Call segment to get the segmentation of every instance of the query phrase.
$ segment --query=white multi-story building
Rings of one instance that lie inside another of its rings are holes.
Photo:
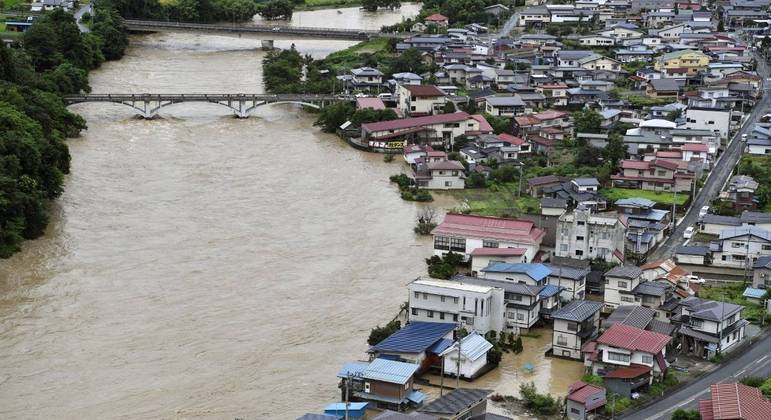
[[[441,113],[446,101],[446,97],[445,93],[433,85],[415,85],[405,84],[399,86],[397,91],[399,110],[406,116],[420,116],[431,115]]]
[[[430,278],[419,278],[408,284],[409,294],[409,321],[417,321],[459,323],[469,330],[477,331],[483,334],[489,331],[503,331],[504,308],[503,304],[504,292],[502,288],[456,281],[442,280]]]
[[[554,264],[544,264],[551,272],[548,277],[548,284],[561,287],[560,297],[562,301],[566,302],[574,300],[581,300],[585,297],[586,282],[586,278],[590,271],[589,269],[583,269]]]
[[[576,359],[581,359],[581,350],[584,344],[594,338],[597,334],[599,330],[600,311],[602,307],[602,303],[582,300],[575,300],[566,305],[551,315],[554,321],[552,346],[553,350],[553,355],[558,356]]]
[[[617,266],[608,271],[605,276],[604,302],[607,307],[614,308],[622,305],[633,304],[637,304],[633,291],[643,280],[643,272],[639,267],[633,266]]]
[[[712,131],[718,133],[721,138],[727,138],[731,125],[731,120],[732,114],[730,110],[720,109],[688,107],[685,114],[686,120],[686,129],[703,129]]]
[[[527,262],[532,261],[538,252],[545,233],[542,229],[535,227],[533,222],[525,220],[505,219],[491,217],[457,214],[451,213],[446,215],[444,220],[432,232],[434,243],[434,254],[440,256],[449,252],[462,253],[467,260],[473,251],[480,248],[522,248],[526,249],[521,260]]]
[[[744,329],[748,323],[742,316],[743,306],[729,303],[712,301],[694,297],[689,297],[679,302],[671,318],[672,323],[680,326],[679,335],[683,343],[683,349],[697,356],[708,358],[725,351],[735,345],[744,338]]]
[[[753,262],[759,257],[771,255],[771,232],[754,226],[743,226],[739,227],[725,229],[721,231],[717,242],[713,242],[711,247],[714,251],[712,257],[712,265],[719,266],[737,268],[741,269],[751,267]]]
[[[624,258],[624,227],[619,221],[617,212],[609,212],[593,213],[589,207],[579,206],[573,212],[564,214],[559,218],[556,235],[555,255],[559,257],[565,257],[577,259],[588,259],[601,258],[609,262],[615,262],[622,263]]]

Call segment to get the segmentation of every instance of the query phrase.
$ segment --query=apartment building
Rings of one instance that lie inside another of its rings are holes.
[[[556,235],[555,256],[579,259],[588,259],[601,258],[608,262],[624,263],[624,226],[620,223],[616,212],[595,212],[589,207],[580,205],[572,212],[566,213],[559,217]]]

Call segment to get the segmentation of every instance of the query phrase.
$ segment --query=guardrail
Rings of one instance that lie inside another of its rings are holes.
[[[273,33],[279,35],[283,34],[298,35],[316,35],[330,37],[340,37],[358,39],[368,39],[369,37],[381,35],[379,31],[359,29],[339,29],[333,28],[311,27],[279,26],[255,25],[235,25],[205,24],[174,22],[139,20],[133,20],[129,19],[124,21],[129,30],[155,29],[160,30],[169,29],[190,30],[214,32],[232,32]]]

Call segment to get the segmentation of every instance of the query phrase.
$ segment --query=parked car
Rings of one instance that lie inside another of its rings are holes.
[[[700,209],[699,214],[699,219],[700,219],[707,215],[709,210],[709,206],[704,206]]]
[[[748,137],[748,135],[746,134],[742,134],[741,139],[742,142],[746,142]]]
[[[693,226],[688,226],[684,232],[683,236],[685,239],[689,239],[693,237],[694,231],[695,230]]]
[[[689,283],[697,283],[702,284],[700,283],[705,283],[705,279],[699,277],[695,275],[692,274],[687,276],[687,279]]]

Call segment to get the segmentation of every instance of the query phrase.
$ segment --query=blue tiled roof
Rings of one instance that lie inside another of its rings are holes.
[[[766,294],[766,290],[765,289],[761,289],[749,287],[748,287],[744,290],[743,295],[745,297],[759,299],[763,298]]]
[[[439,354],[441,353],[448,348],[453,345],[453,340],[449,339],[445,339],[443,338],[438,341],[433,345],[426,350],[429,352]]]
[[[426,395],[421,392],[412,390],[414,391],[410,392],[407,396],[407,399],[417,404],[420,404],[425,401],[426,397]]]
[[[372,361],[367,368],[362,372],[362,376],[367,379],[398,384],[405,384],[413,376],[420,366],[419,364],[401,362],[377,358]]]
[[[454,329],[456,325],[449,323],[421,322],[412,322],[388,337],[379,343],[371,347],[369,352],[421,353],[426,350]]]
[[[551,297],[559,293],[563,288],[559,286],[553,285],[547,285],[540,291],[539,296],[542,298],[546,299]]]
[[[494,263],[481,270],[482,272],[515,273],[526,274],[537,282],[547,277],[552,271],[543,264],[537,263]]]

